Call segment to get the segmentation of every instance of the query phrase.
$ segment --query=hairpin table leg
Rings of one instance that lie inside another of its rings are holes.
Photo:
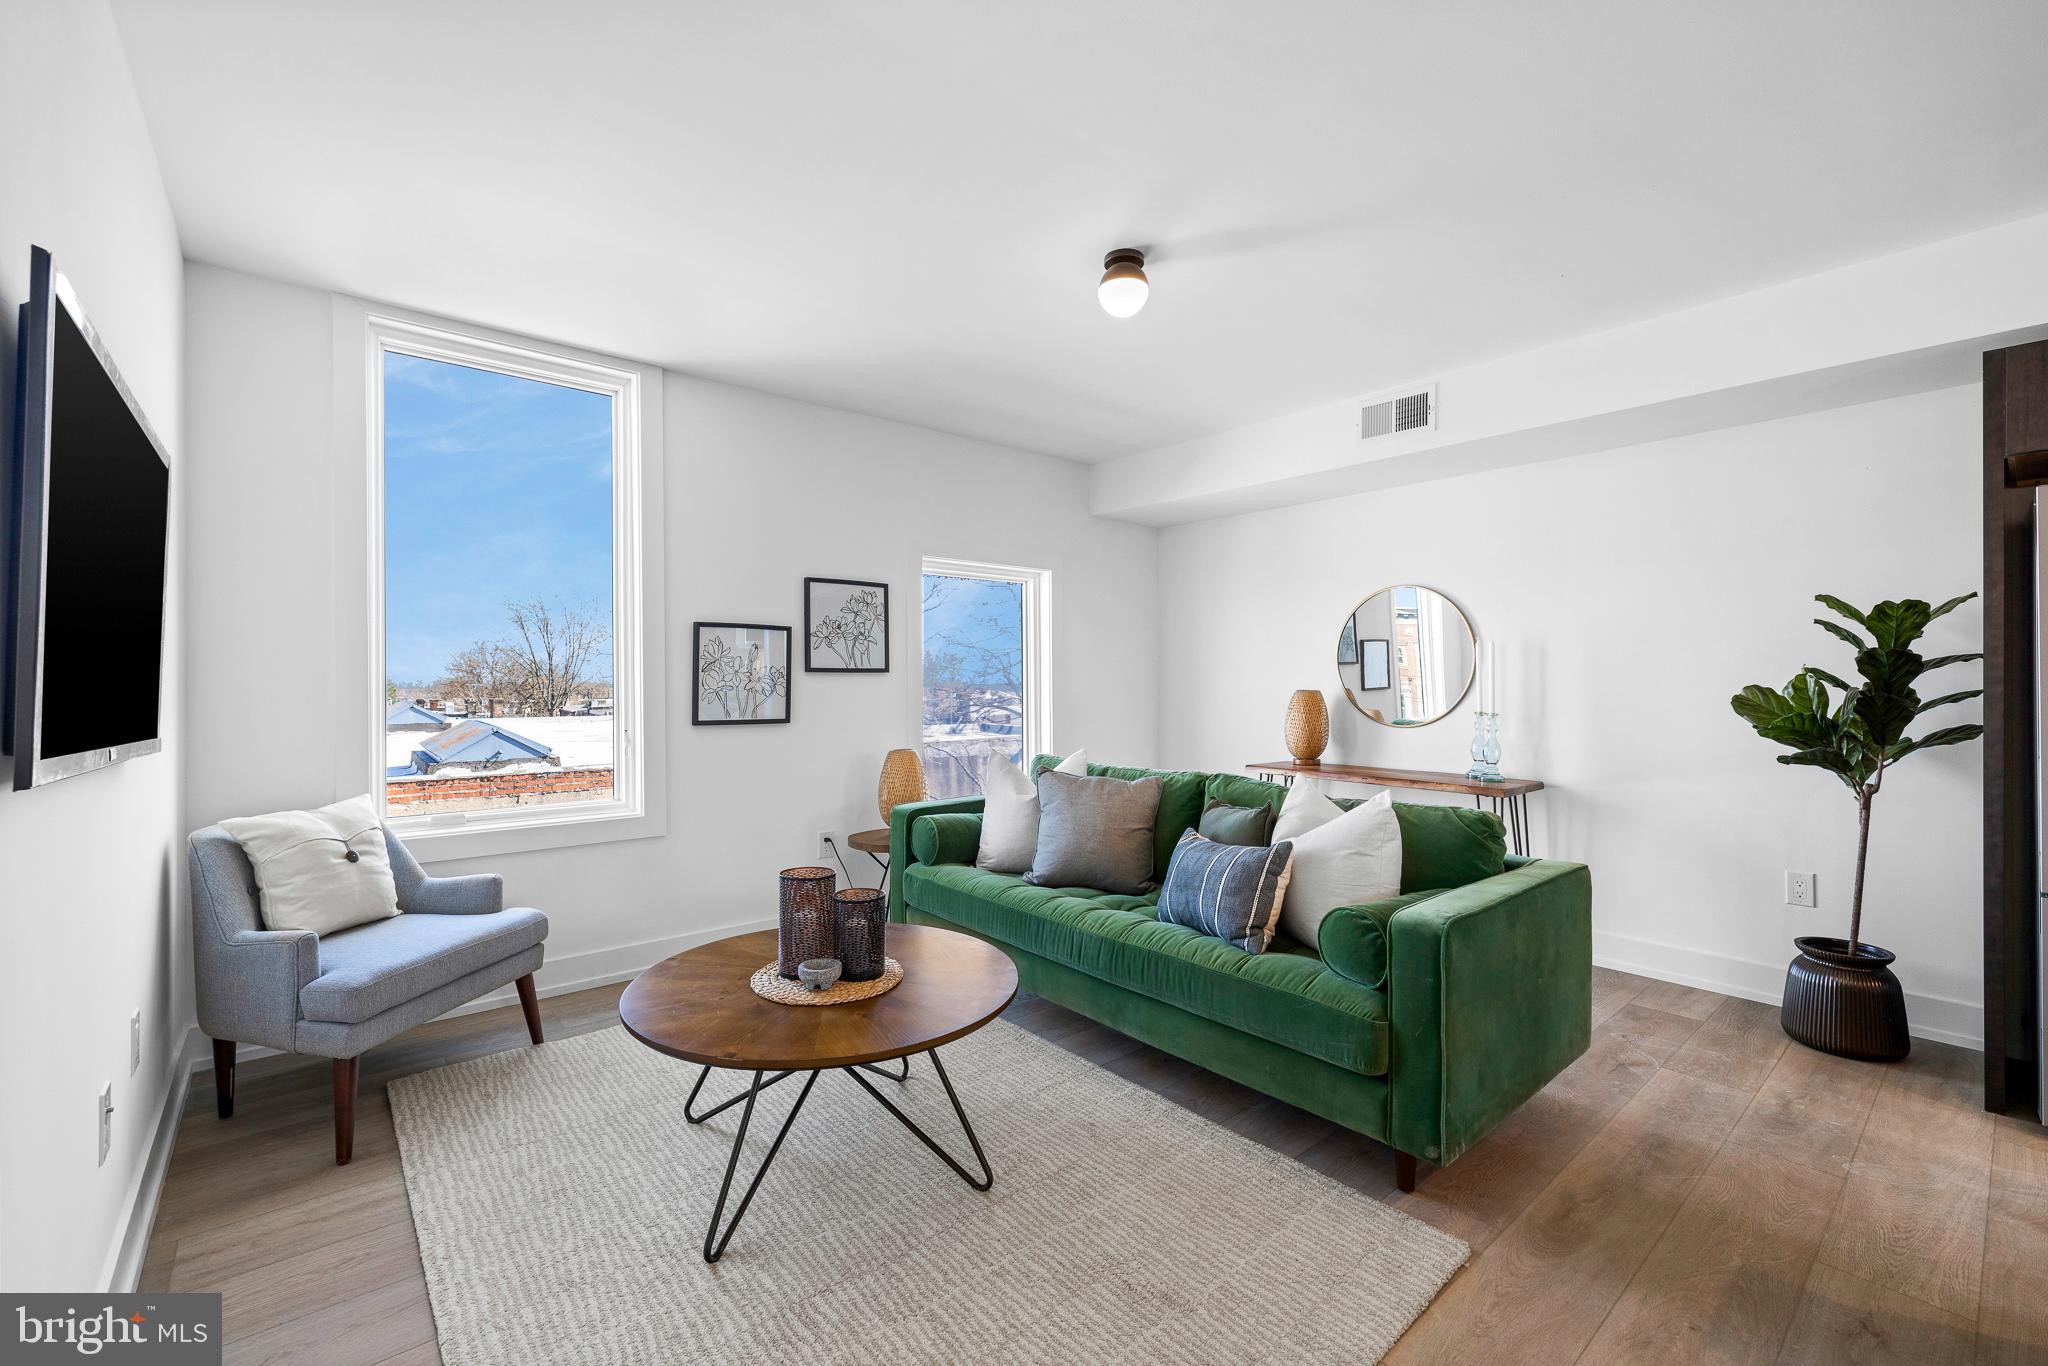
[[[982,1175],[979,1181],[922,1129],[853,1068],[845,1069],[852,1078],[976,1191],[987,1191],[993,1184],[993,1175],[990,1166],[939,1057],[938,1050],[932,1049],[928,1053],[981,1169]]]
[[[693,1125],[702,1123],[727,1109],[748,1099],[751,1092],[743,1092],[723,1102],[700,1114],[692,1112],[691,1108],[712,1068],[705,1066],[702,1070],[686,1101],[685,1110],[686,1120]],[[793,1071],[782,1071],[761,1085],[760,1089],[764,1090],[793,1074]]]
[[[751,1180],[730,1222],[720,1235],[720,1222],[749,1128],[755,1101],[765,1088],[760,1071],[754,1072],[751,1088],[743,1096],[746,1103],[704,1241],[703,1256],[707,1263],[717,1263],[731,1239],[817,1079],[818,1073],[814,1070],[808,1073],[806,1083]]]
[[[857,1065],[863,1070],[877,1074],[899,1082],[907,1081],[909,1070],[910,1055],[905,1055],[900,1059],[902,1067],[900,1072],[893,1072],[881,1066],[865,1063]]]

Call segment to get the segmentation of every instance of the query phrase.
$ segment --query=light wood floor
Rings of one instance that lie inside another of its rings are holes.
[[[1387,1149],[1034,998],[1020,999],[1007,1018],[1091,1061],[1469,1241],[1475,1255],[1389,1357],[1393,1362],[2048,1363],[2048,1133],[1981,1111],[1978,1054],[1923,1042],[1897,1067],[1849,1063],[1787,1044],[1772,1008],[1598,969],[1592,1050],[1471,1152],[1406,1196],[1394,1192]],[[242,1065],[236,1118],[218,1122],[210,1081],[199,1079],[182,1124],[144,1270],[144,1289],[222,1291],[228,1362],[436,1363],[435,1336],[384,1090],[391,1077],[526,1043],[516,1009],[438,1021],[364,1057],[354,1164],[332,1166],[328,1066],[285,1057]],[[617,986],[544,1001],[551,1038],[615,1024]]]

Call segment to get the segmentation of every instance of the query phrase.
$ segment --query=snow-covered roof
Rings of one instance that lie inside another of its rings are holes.
[[[545,757],[552,753],[561,768],[599,768],[612,766],[614,722],[611,716],[580,716],[572,717],[514,717],[493,721],[481,719],[463,722],[457,729],[470,726],[510,732],[540,752],[525,760],[496,760],[494,771],[535,771],[557,767]],[[427,748],[419,732],[387,732],[386,748],[387,776],[430,776],[413,765],[413,752]],[[483,758],[437,760],[434,767],[436,774],[472,763],[494,762]]]
[[[388,708],[385,720],[387,731],[396,729],[411,730],[442,730],[449,725],[448,719],[415,701],[401,701]]]
[[[448,730],[425,738],[416,747],[415,756],[424,756],[426,762],[418,765],[458,763],[469,764],[490,764],[548,759],[552,753],[547,745],[488,720],[472,719],[456,724]]]

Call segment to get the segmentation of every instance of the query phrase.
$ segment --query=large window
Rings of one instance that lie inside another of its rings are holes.
[[[637,814],[642,783],[635,752],[639,646],[636,614],[637,376],[630,372],[389,320],[373,320],[371,427],[379,569],[373,637],[380,660],[376,765],[384,813],[399,828],[514,826]]]
[[[922,744],[929,789],[933,798],[980,794],[990,763],[1022,763],[1047,744],[1043,619],[1046,576],[1043,571],[928,559],[923,573]]]

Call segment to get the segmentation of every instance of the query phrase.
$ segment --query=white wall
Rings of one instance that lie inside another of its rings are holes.
[[[175,508],[186,496],[181,410],[181,261],[174,225],[111,16],[99,0],[0,3],[0,24],[10,56],[0,94],[0,430],[12,431],[19,305],[26,299],[30,244],[51,249],[172,456],[174,521],[161,753],[28,792],[0,791],[0,1088],[0,1285],[10,1291],[92,1288],[110,1276],[159,1115],[170,1097],[190,1009],[180,814],[180,634],[183,611]],[[106,1080],[114,1083],[113,1146],[105,1166],[97,1165],[97,1092]],[[129,1014],[143,1011],[145,1056],[133,1076],[129,1067]]]
[[[1537,852],[1589,863],[1595,878],[1595,954],[1600,962],[1776,1001],[1794,934],[1845,934],[1855,807],[1832,777],[1788,767],[1729,710],[1727,698],[1747,682],[1781,683],[1805,662],[1847,671],[1846,648],[1810,624],[1823,590],[1862,604],[1888,596],[1939,599],[1980,586],[1979,390],[1963,386],[1682,438],[1172,528],[1161,536],[1161,757],[1168,765],[1220,769],[1284,756],[1280,722],[1291,689],[1318,685],[1334,700],[1331,760],[1462,771],[1469,761],[1472,702],[1441,723],[1408,733],[1372,726],[1343,703],[1332,669],[1336,631],[1357,597],[1393,582],[1415,582],[1447,591],[1500,648],[1505,770],[1552,784],[1532,801]],[[1889,779],[1875,811],[1865,935],[1895,951],[1917,1030],[1975,1044],[1981,1037],[1981,749],[1974,745],[1910,757]],[[1983,614],[1974,602],[1935,626],[1931,651],[1979,649]],[[1782,905],[1785,869],[1818,871],[1820,907],[1801,911]],[[1941,675],[1944,692],[1978,685],[1976,664]],[[1975,703],[1961,705],[1953,720],[1978,719]]]
[[[549,911],[551,931],[544,989],[630,972],[689,939],[772,919],[777,869],[816,858],[816,832],[874,828],[874,787],[883,753],[916,737],[918,560],[926,554],[1030,565],[1052,570],[1053,741],[1115,762],[1147,763],[1156,759],[1156,532],[1087,515],[1085,469],[1071,463],[673,374],[665,382],[668,732],[667,836],[447,864],[441,871],[500,870],[511,898]],[[358,573],[333,533],[331,299],[325,293],[195,264],[187,272],[191,496],[188,808],[192,823],[352,795],[337,791],[330,726],[350,677],[334,666],[337,586]],[[892,584],[892,673],[876,676],[795,675],[792,725],[696,729],[689,724],[690,624],[699,619],[802,623],[801,579],[807,574],[883,580]],[[848,854],[855,873],[872,876],[865,857]]]

